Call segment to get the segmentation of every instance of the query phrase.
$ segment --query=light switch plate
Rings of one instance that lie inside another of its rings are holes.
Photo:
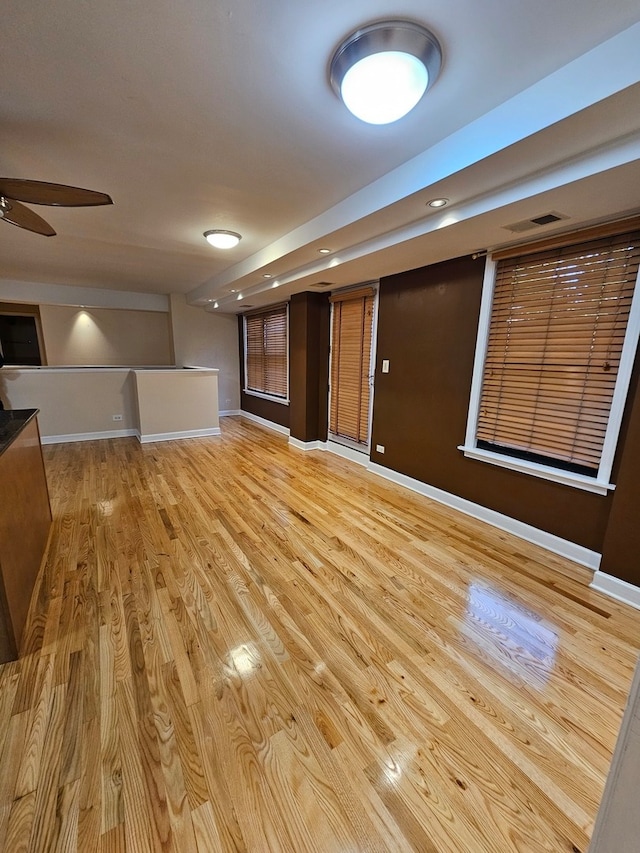
[[[389,373],[390,366],[390,362],[389,359],[385,359],[383,360],[382,361],[382,373]]]

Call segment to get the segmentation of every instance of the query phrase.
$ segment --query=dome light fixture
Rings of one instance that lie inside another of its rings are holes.
[[[442,52],[436,37],[428,30],[417,23],[401,20],[390,20],[371,24],[357,30],[342,42],[335,52],[330,64],[330,83],[335,92],[356,117],[369,124],[388,124],[401,118],[413,109],[437,78],[442,62]]]
[[[241,239],[241,235],[235,232],[226,230],[215,229],[204,232],[204,236],[209,243],[216,248],[223,249],[229,249],[235,247]]]

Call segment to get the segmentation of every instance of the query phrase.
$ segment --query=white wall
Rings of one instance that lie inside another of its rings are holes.
[[[137,413],[134,378],[130,370],[114,368],[92,369],[71,368],[67,369],[29,368],[20,369],[5,367],[0,372],[0,397],[10,409],[36,408],[40,410],[38,420],[42,437],[76,436],[84,434],[132,432],[137,429]],[[122,420],[114,422],[113,415],[122,415]]]
[[[589,849],[589,853],[628,853],[640,849],[640,810],[638,806],[638,797],[640,790],[640,660],[638,661],[627,705]]]
[[[218,403],[218,370],[170,370],[132,370],[135,379],[141,441],[161,440],[167,438],[219,434]]]
[[[104,308],[85,308],[40,304],[40,316],[48,365],[167,365],[173,363],[169,320],[169,315],[163,312]]]
[[[238,410],[240,406],[240,384],[237,317],[233,316],[215,314],[187,304],[184,294],[172,294],[170,299],[175,360],[178,366],[192,365],[219,369],[219,407],[221,411]]]

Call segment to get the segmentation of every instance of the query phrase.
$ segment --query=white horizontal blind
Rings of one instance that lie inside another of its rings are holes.
[[[515,451],[517,455],[587,473],[597,472],[604,441],[640,258],[640,230],[505,259],[498,262],[477,430],[478,446],[502,452]]]
[[[246,389],[287,399],[288,392],[288,365],[287,306],[283,304],[261,312],[244,316],[245,331]]]

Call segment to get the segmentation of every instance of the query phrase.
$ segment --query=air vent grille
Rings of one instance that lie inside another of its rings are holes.
[[[502,226],[507,230],[517,233],[525,232],[537,228],[562,220],[569,219],[567,215],[554,211],[508,225]]]

